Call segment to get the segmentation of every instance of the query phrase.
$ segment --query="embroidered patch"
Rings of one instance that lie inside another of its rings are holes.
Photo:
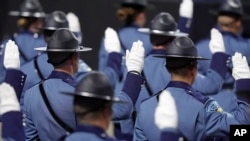
[[[223,110],[218,103],[219,102],[213,101],[212,101],[208,103],[206,107],[206,112],[219,112],[219,113],[223,112]]]

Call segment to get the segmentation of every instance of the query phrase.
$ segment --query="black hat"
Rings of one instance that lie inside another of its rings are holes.
[[[238,16],[244,18],[250,18],[250,16],[244,13],[244,12],[242,4],[240,0],[224,0],[221,4],[219,10],[210,10],[210,13],[214,15],[233,15]]]
[[[97,72],[94,71],[82,78],[80,82],[78,83],[76,87],[75,92],[62,92],[62,93],[71,95],[75,96],[79,96],[91,98],[101,99],[101,100],[117,102],[123,102],[118,97],[114,97],[114,92],[112,87],[108,79],[103,73]]]
[[[20,6],[20,11],[11,11],[10,10],[9,15],[14,16],[30,17],[40,18],[44,18],[46,14],[45,14],[41,5],[39,1],[37,0],[25,0]]]
[[[67,28],[61,28],[57,30],[56,30],[49,40],[48,39],[48,43],[47,47],[42,47],[36,48],[34,49],[40,51],[55,52],[76,52],[89,51],[93,49],[87,47],[79,46],[79,43],[75,35]]]
[[[161,12],[155,16],[151,22],[150,27],[151,28],[139,28],[138,30],[141,32],[153,34],[159,35],[170,36],[187,36],[188,34],[180,32],[178,29],[177,24],[175,20],[172,16],[171,14],[165,12]]]
[[[172,43],[167,47],[165,55],[156,55],[155,57],[165,58],[169,57],[176,58],[187,58],[199,60],[208,60],[208,59],[198,56],[196,47],[195,46],[193,42],[189,37],[183,36],[182,37],[178,37],[174,39]]]
[[[62,11],[54,11],[54,12],[50,14],[45,18],[44,25],[43,29],[50,30],[57,30],[59,28],[69,28],[69,24],[65,13]]]

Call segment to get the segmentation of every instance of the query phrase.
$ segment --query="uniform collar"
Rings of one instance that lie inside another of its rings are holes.
[[[109,138],[105,131],[101,128],[97,126],[84,124],[80,124],[82,125],[78,125],[75,131],[76,132],[85,132],[94,134],[100,138],[103,139]]]
[[[152,51],[148,54],[159,54],[164,55],[166,52],[166,50],[162,49],[155,49],[151,50]]]
[[[75,85],[76,85],[74,80],[72,76],[67,73],[58,71],[52,71],[52,72],[48,78],[46,79],[61,79],[67,83],[68,83],[72,86],[75,87]]]
[[[193,88],[188,84],[184,82],[178,81],[170,81],[167,86],[168,87],[172,87],[181,88],[189,91],[193,91]]]

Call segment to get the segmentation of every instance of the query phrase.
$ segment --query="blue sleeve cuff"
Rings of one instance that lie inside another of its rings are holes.
[[[2,137],[5,138],[10,138],[15,140],[16,141],[23,141],[25,140],[24,131],[22,123],[23,122],[22,117],[22,113],[17,111],[12,111],[14,112],[8,112],[2,115],[1,120],[2,118]]]
[[[210,65],[210,69],[212,69],[222,76],[223,80],[225,78],[227,70],[228,70],[227,64],[230,56],[224,53],[222,53],[218,52],[218,53],[213,54],[212,59]]]
[[[191,30],[192,20],[192,18],[180,17],[178,23],[178,28],[180,31],[185,33],[190,34]]]
[[[112,68],[116,73],[116,74],[120,76],[122,74],[121,70],[122,58],[123,55],[119,53],[115,52],[111,52],[108,57],[107,66],[108,67]]]
[[[161,133],[161,141],[179,141],[180,137],[181,139],[182,137],[180,134],[172,132],[164,131]]]
[[[20,100],[20,99],[24,85],[27,75],[22,72],[22,71],[14,69],[7,69],[6,71],[5,82],[11,85],[15,90],[18,100]]]
[[[250,84],[249,86],[250,82],[250,79],[240,79],[236,81],[236,91],[249,91],[250,93]]]
[[[122,91],[128,95],[131,99],[133,102],[134,105],[139,95],[141,88],[142,83],[143,85],[144,80],[145,79],[141,76],[131,73],[127,73],[126,79],[124,83]]]

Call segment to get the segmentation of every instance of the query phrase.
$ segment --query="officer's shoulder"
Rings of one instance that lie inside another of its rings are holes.
[[[144,99],[144,101],[143,99],[141,103],[144,103],[149,101],[155,98],[157,98],[157,96],[161,93],[159,92],[155,94],[154,94],[151,96],[147,98]]]

